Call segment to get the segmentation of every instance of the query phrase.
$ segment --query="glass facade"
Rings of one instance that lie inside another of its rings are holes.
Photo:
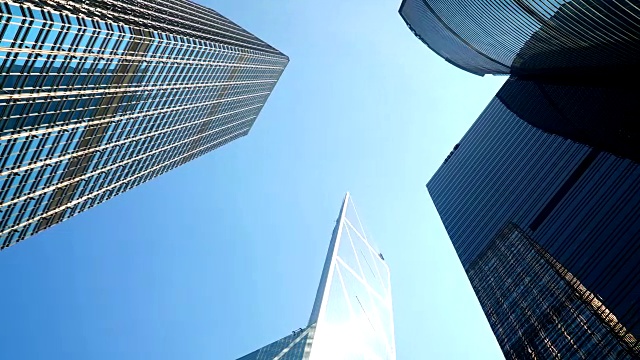
[[[247,134],[287,64],[286,56],[214,11],[186,0],[140,1],[99,0],[88,2],[84,1],[26,0],[19,3],[0,0],[0,117],[0,248],[4,249],[27,237]]]
[[[403,0],[399,13],[416,36],[439,55],[451,63],[467,71],[478,75],[493,74],[513,74],[517,75],[582,73],[586,71],[636,70],[640,57],[640,46],[637,40],[640,36],[640,3],[636,0],[497,0],[493,1],[463,0]]]
[[[291,335],[285,337],[240,358],[237,360],[297,360],[308,359],[309,354],[315,329],[315,325],[311,325],[306,328],[293,331]]]
[[[620,157],[640,162],[640,128],[634,125],[640,117],[640,111],[636,104],[639,92],[628,89],[618,84],[613,78],[605,79],[590,77],[579,83],[552,79],[540,80],[530,80],[512,79],[507,81],[496,96],[506,107],[521,119],[539,129],[572,140]]]
[[[640,344],[602,303],[602,299],[590,291],[574,276],[515,224],[508,223],[495,237],[475,260],[468,266],[468,276],[500,345],[508,359],[560,359],[564,358],[581,359],[637,359],[640,355]]]
[[[640,168],[637,162],[639,145],[633,140],[636,132],[625,125],[640,119],[640,109],[627,101],[638,98],[639,91],[615,88],[613,84],[577,84],[523,81],[515,78],[508,80],[428,183],[427,188],[467,274],[471,274],[472,266],[492,245],[492,240],[508,222],[517,226],[521,234],[535,240],[536,244],[601,300],[598,317],[613,314],[624,330],[619,336],[638,335],[640,331],[640,273],[637,266],[640,260]],[[474,286],[478,295],[482,292],[478,284],[507,275],[486,271]],[[518,330],[502,316],[499,327],[508,332]],[[478,296],[485,311],[495,298]],[[579,357],[572,348],[564,348],[563,358]],[[530,341],[539,341],[539,333],[530,332]],[[628,91],[627,96],[615,97],[622,91]],[[508,358],[513,348],[507,350],[501,342]],[[573,124],[575,120],[584,118],[586,122]],[[594,137],[603,126],[607,130]],[[557,327],[546,331],[563,331]],[[558,309],[566,306],[557,302]],[[532,355],[523,358],[537,358]]]
[[[395,343],[389,269],[382,255],[371,246],[349,193],[344,201],[333,233],[312,312],[307,328],[298,330],[293,334],[248,355],[238,360],[268,359],[322,360],[328,359],[343,360],[365,359],[370,360],[395,360]],[[294,348],[303,349],[290,357],[286,357]],[[267,354],[263,357],[255,357],[259,354]]]

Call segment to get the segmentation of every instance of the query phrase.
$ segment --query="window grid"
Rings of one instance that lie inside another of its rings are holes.
[[[248,133],[255,120],[288,62],[287,57],[213,11],[182,0],[162,2],[169,13],[182,9],[185,14],[169,25],[174,26],[185,20],[215,21],[211,31],[195,36],[192,28],[177,29],[150,22],[145,16],[160,4],[153,1],[137,2],[143,10],[128,17],[124,17],[128,5],[115,1],[95,1],[90,9],[80,1],[34,1],[17,4],[0,1],[3,12],[0,18],[0,117],[0,197],[0,244],[3,248],[149,180]],[[104,16],[105,6],[114,6],[111,16]]]

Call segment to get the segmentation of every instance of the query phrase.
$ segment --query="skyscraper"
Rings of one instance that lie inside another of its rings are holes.
[[[640,357],[640,269],[640,172],[637,133],[626,126],[640,118],[640,111],[635,104],[639,91],[615,88],[614,84],[573,84],[509,79],[427,184],[428,190],[501,347],[507,359],[575,358],[628,359]]]
[[[627,1],[605,0],[543,0],[539,1],[521,0],[500,0],[488,2],[477,0],[403,0],[399,13],[414,34],[437,54],[456,66],[477,75],[494,74],[535,75],[573,75],[601,73],[615,74],[636,71],[640,61],[640,45],[637,40],[640,36],[640,3],[636,0]]]
[[[187,0],[99,0],[91,1],[25,0],[18,3],[0,0],[1,17],[0,122],[0,245],[2,249],[236,139],[248,133],[288,62],[285,55],[214,11]]]
[[[240,358],[239,360],[347,360],[352,359],[395,360],[395,347],[389,270],[383,256],[370,245],[350,196],[346,194],[332,236],[311,315],[306,327],[293,331],[292,334]]]

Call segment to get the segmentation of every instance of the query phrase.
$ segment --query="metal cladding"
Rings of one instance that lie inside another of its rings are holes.
[[[634,104],[640,91],[616,87],[615,83],[575,83],[513,79],[508,80],[427,184],[427,188],[507,359],[581,358],[582,354],[592,354],[599,359],[630,359],[640,357],[640,302],[640,220],[640,163],[640,146],[637,142],[637,131],[627,126],[640,118],[640,109]],[[563,277],[569,272],[581,285],[571,289]]]
[[[506,82],[496,95],[503,104],[521,119],[539,129],[612,154],[618,157],[632,160],[640,164],[640,127],[635,126],[640,116],[640,109],[636,104],[639,93],[619,85],[617,79],[600,80],[588,79],[580,83],[560,81],[550,79],[534,81],[512,78]]]
[[[0,23],[0,117],[0,248],[4,248],[247,134],[288,63],[286,56],[211,9],[183,0],[143,1],[84,1],[27,0],[19,2],[0,1],[1,16]]]
[[[636,0],[543,0],[539,1],[523,0],[403,0],[399,13],[416,36],[440,56],[456,66],[477,75],[494,74],[534,75],[539,74],[582,74],[592,71],[619,73],[637,70],[640,60],[640,2]]]

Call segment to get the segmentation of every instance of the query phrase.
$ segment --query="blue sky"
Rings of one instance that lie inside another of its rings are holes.
[[[400,1],[201,0],[289,55],[292,61],[249,135],[1,253],[0,306],[3,310],[0,343],[4,359],[234,359],[305,325],[310,313],[330,236],[345,191],[350,191],[367,228],[387,260],[391,270],[398,359],[500,359],[501,354],[424,185],[493,96],[505,78],[472,76],[444,62],[413,36],[397,14]]]

